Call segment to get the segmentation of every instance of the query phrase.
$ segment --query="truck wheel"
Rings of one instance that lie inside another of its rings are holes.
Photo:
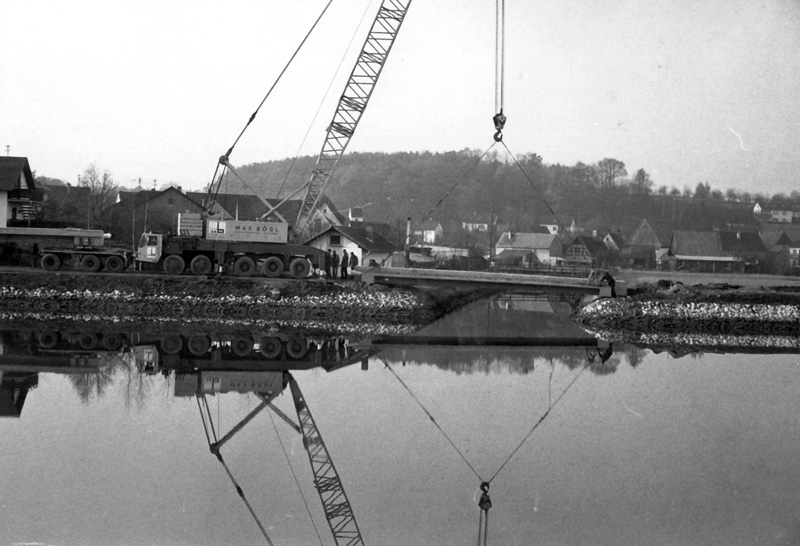
[[[175,354],[179,353],[182,348],[183,344],[183,340],[179,335],[173,334],[166,334],[161,339],[161,348],[164,353],[169,354]]]
[[[87,272],[98,272],[102,264],[102,263],[99,257],[90,254],[83,257],[80,263],[81,269]]]
[[[246,356],[250,354],[253,348],[254,344],[252,338],[248,337],[241,336],[234,339],[231,345],[233,351],[235,355],[242,357]]]
[[[37,335],[39,347],[45,349],[51,349],[55,347],[58,343],[60,339],[58,332],[52,331],[43,331]]]
[[[211,259],[204,255],[198,255],[193,258],[190,263],[190,269],[193,274],[198,276],[202,276],[207,275],[211,272],[212,268],[212,264]]]
[[[122,335],[115,333],[111,333],[103,336],[102,342],[104,349],[111,351],[115,351],[121,348],[123,344],[124,340]]]
[[[280,339],[276,337],[264,336],[259,343],[260,351],[263,356],[268,359],[275,359],[282,353],[282,345]]]
[[[98,344],[99,340],[99,335],[92,333],[81,333],[78,339],[78,344],[82,350],[90,350],[96,348]]]
[[[291,261],[289,269],[292,276],[296,278],[306,278],[309,274],[311,270],[311,265],[307,259],[303,258],[296,258]]]
[[[289,340],[287,344],[287,354],[291,357],[295,359],[299,359],[304,357],[307,353],[309,349],[308,342],[304,338],[296,337]]]
[[[179,275],[184,272],[185,266],[185,262],[181,256],[177,255],[170,255],[165,258],[163,264],[163,268],[165,272],[169,275]]]
[[[264,265],[264,272],[267,277],[275,278],[279,277],[283,274],[284,270],[284,264],[283,260],[279,257],[275,256],[270,256],[265,260]]]
[[[121,257],[117,256],[109,256],[106,260],[104,266],[105,270],[111,273],[121,273],[125,268],[125,261]]]
[[[234,263],[233,267],[233,271],[236,276],[247,277],[253,276],[256,272],[256,268],[255,261],[251,258],[247,256],[242,256],[237,259]]]
[[[200,356],[206,354],[210,348],[211,344],[209,338],[204,335],[194,335],[188,339],[188,348],[191,353],[196,356]]]
[[[51,253],[47,253],[42,256],[41,261],[41,265],[44,270],[51,271],[56,271],[60,269],[61,265],[61,261],[60,257],[56,254]]]

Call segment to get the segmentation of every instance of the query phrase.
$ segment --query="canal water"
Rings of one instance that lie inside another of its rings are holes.
[[[111,545],[335,545],[314,482],[285,370],[290,370],[339,476],[365,545],[434,545],[477,544],[480,484],[489,481],[488,545],[719,545],[742,544],[793,545],[800,544],[800,354],[697,354],[682,346],[664,350],[604,344],[569,321],[569,303],[530,296],[503,296],[476,303],[409,336],[362,337],[353,332],[302,337],[278,332],[242,339],[212,332],[158,335],[151,332],[73,331],[5,325],[0,335],[2,383],[0,439],[0,545],[106,546]],[[209,434],[220,439],[233,432],[220,448],[223,463],[209,451]],[[269,394],[275,409],[263,407],[256,390]]]

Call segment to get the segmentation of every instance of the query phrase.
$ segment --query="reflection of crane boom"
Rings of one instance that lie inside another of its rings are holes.
[[[302,233],[306,239],[310,233],[308,223],[340,158],[343,154],[358,124],[376,84],[410,4],[412,0],[383,0],[379,10],[342,94],[332,121],[328,127],[326,137],[310,180],[306,186],[306,192],[295,225],[295,230]]]
[[[268,406],[293,428],[303,434],[303,441],[311,464],[315,485],[320,497],[325,515],[337,546],[363,546],[363,541],[352,509],[332,460],[296,381],[290,374],[284,373],[282,386],[266,392],[255,394],[262,400],[260,404],[240,421],[224,436],[218,438],[205,392],[198,392],[196,398],[205,430],[210,450],[223,466],[231,481],[256,522],[268,543],[272,543],[266,531],[223,458],[220,448],[230,440]],[[271,403],[285,389],[287,376],[300,425],[296,425]]]
[[[292,376],[289,383],[303,436],[304,443],[311,465],[316,488],[320,497],[331,532],[337,544],[350,546],[363,545],[363,541],[350,504],[341,481],[328,451],[298,385]]]

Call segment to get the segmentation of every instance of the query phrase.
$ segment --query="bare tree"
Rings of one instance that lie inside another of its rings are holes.
[[[112,205],[116,202],[119,189],[118,185],[114,181],[110,172],[106,170],[101,173],[95,165],[91,164],[84,172],[80,180],[81,186],[85,187],[89,189],[89,197],[87,217],[87,224],[95,224],[104,220],[104,212]]]
[[[650,195],[652,192],[653,183],[648,173],[641,167],[634,176],[632,187],[633,193],[641,195]]]
[[[610,191],[615,187],[618,180],[623,177],[627,176],[627,171],[623,162],[612,158],[605,158],[595,165],[595,170],[598,183],[602,192],[606,193]]]

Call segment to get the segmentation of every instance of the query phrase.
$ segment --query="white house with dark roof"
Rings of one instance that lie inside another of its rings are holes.
[[[27,157],[14,157],[6,156],[0,158],[0,228],[8,227],[8,220],[27,219],[33,219],[36,215],[37,203],[35,183]]]
[[[563,260],[562,240],[558,235],[549,233],[516,233],[508,231],[503,233],[495,246],[496,252],[495,262],[502,263],[506,261],[519,262],[523,267],[537,264],[554,265]]]
[[[380,266],[388,262],[389,257],[397,249],[394,245],[379,233],[371,226],[332,226],[309,240],[307,244],[319,249],[336,251],[340,256],[345,249],[349,254],[355,253],[359,265],[376,265]]]

